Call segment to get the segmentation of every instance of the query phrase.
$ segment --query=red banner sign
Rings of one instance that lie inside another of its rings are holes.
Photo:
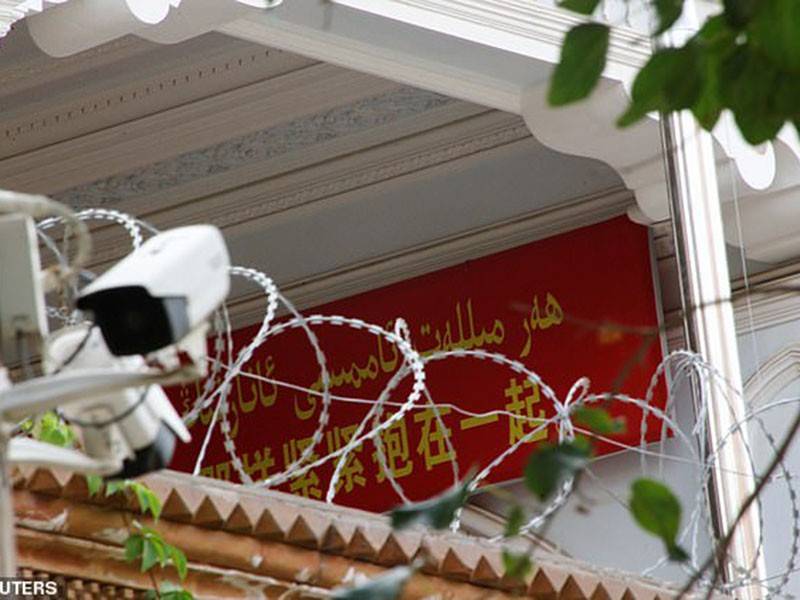
[[[521,362],[540,375],[562,400],[578,377],[589,376],[594,392],[617,390],[643,397],[651,375],[662,358],[658,337],[641,333],[658,326],[647,230],[621,217],[315,308],[314,313],[355,317],[390,328],[398,316],[408,321],[414,346],[423,354],[458,348],[502,353]],[[450,460],[454,454],[462,469],[482,467],[535,427],[530,421],[497,415],[471,416],[456,409],[478,414],[500,409],[522,417],[539,418],[554,415],[552,403],[525,377],[493,362],[463,358],[452,358],[426,365],[427,384],[435,402],[454,406],[440,408],[446,428],[442,428],[424,403],[382,434],[388,467],[412,499],[423,499],[452,483]],[[320,396],[241,375],[235,381],[230,397],[232,433],[245,468],[254,480],[264,479],[291,464],[307,445],[317,424],[321,403]],[[365,332],[328,325],[314,327],[329,364],[332,393],[341,398],[332,403],[330,423],[313,456],[320,457],[343,446],[403,360],[396,347]],[[319,368],[303,331],[293,330],[268,339],[243,371],[320,391]],[[366,443],[350,456],[342,475],[336,502],[376,511],[386,510],[399,502],[378,464],[372,443]],[[281,489],[311,498],[324,499],[333,466],[332,461],[286,483]],[[238,481],[217,428],[201,471],[204,475]],[[493,472],[490,482],[519,478],[531,449],[544,439],[555,440],[554,425],[520,449]],[[210,407],[192,427],[193,443],[179,448],[171,467],[191,471],[214,407]],[[642,411],[620,403],[609,408],[612,414],[625,417],[627,426],[619,441],[637,444]],[[171,399],[182,412],[189,408],[201,385],[170,390]],[[238,347],[251,339],[258,326],[238,330],[233,337]],[[408,380],[394,392],[390,401],[403,402],[412,385]],[[615,446],[600,444],[599,452],[613,451]],[[664,394],[660,388],[655,403],[663,404]],[[653,421],[653,440],[659,434]]]

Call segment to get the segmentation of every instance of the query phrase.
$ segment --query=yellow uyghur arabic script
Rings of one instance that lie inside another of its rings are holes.
[[[475,322],[475,318],[471,299],[467,299],[463,309],[460,301],[456,303],[454,311],[455,318],[453,322],[449,319],[437,326],[426,323],[421,324],[419,328],[420,342],[420,355],[427,356],[436,352],[445,352],[457,349],[467,350],[484,347],[488,345],[501,345],[505,338],[505,330],[503,322],[499,319],[494,319],[490,327],[488,324],[478,328]]]
[[[543,310],[540,310],[538,296],[534,296],[532,304],[530,314],[523,319],[523,326],[527,335],[527,340],[519,356],[522,358],[526,357],[530,354],[532,347],[532,339],[534,330],[546,330],[553,326],[562,324],[564,318],[564,314],[562,309],[556,298],[549,292],[546,295],[546,302]]]
[[[419,329],[420,355],[426,356],[436,352],[460,349],[467,350],[502,344],[505,338],[505,328],[503,322],[499,319],[477,326],[472,300],[468,298],[463,305],[460,301],[456,303],[453,312],[453,319],[448,319],[442,324],[423,323]],[[353,360],[348,367],[330,370],[329,389],[332,391],[340,387],[360,388],[368,381],[374,381],[382,374],[394,373],[400,361],[399,351],[395,345],[376,337],[377,351],[363,360]],[[313,419],[318,406],[319,394],[323,388],[322,377],[318,376],[316,381],[309,388],[315,392],[299,398],[294,397],[294,412],[298,419],[305,420]],[[387,322],[386,328],[391,330],[394,322]]]

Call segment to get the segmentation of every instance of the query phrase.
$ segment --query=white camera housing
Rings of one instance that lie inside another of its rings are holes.
[[[189,432],[159,385],[151,385],[135,388],[128,388],[88,397],[83,400],[62,405],[61,411],[68,421],[75,426],[81,438],[83,453],[101,463],[118,465],[120,470],[106,475],[128,478],[166,467],[172,458],[177,438],[187,444],[191,439]],[[146,367],[142,356],[116,357],[110,354],[99,331],[87,324],[80,326],[65,328],[50,336],[46,347],[44,367],[46,372],[51,373],[64,365],[63,371],[104,368],[110,371],[136,371]]]
[[[102,332],[110,352],[117,356],[147,354],[180,341],[196,328],[204,324],[227,296],[230,288],[230,261],[225,241],[219,229],[210,225],[194,225],[170,230],[157,234],[82,290],[77,302],[78,308],[91,314]]]

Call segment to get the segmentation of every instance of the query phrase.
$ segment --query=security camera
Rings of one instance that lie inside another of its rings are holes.
[[[191,435],[159,385],[148,385],[135,388],[124,388],[62,405],[61,414],[75,427],[82,442],[83,453],[100,463],[116,465],[117,469],[106,476],[129,478],[166,467],[172,459],[177,439],[188,444]],[[110,353],[100,332],[93,325],[85,324],[60,330],[48,338],[44,359],[44,368],[47,373],[76,371],[101,368],[110,371],[135,371],[145,368],[145,360],[140,356],[116,357]]]
[[[216,227],[207,224],[176,228],[157,234],[82,290],[77,301],[78,308],[92,314],[94,321],[100,329],[110,352],[117,356],[148,354],[180,341],[196,328],[204,324],[227,296],[230,286],[229,270],[230,260],[223,236]]]

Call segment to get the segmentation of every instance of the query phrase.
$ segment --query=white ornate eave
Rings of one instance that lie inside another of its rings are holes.
[[[129,34],[135,34],[163,43],[175,43],[212,30],[221,24],[243,16],[249,11],[264,10],[280,4],[280,0],[0,0],[0,37],[5,36],[16,21],[27,17],[29,29],[34,40],[44,51],[53,56],[65,56],[85,50]]]
[[[132,33],[160,43],[173,43],[213,30],[521,115],[536,138],[559,151],[601,159],[616,169],[636,196],[638,205],[630,217],[648,223],[665,219],[667,208],[658,123],[652,118],[623,131],[613,125],[627,103],[631,79],[650,54],[647,15],[632,8],[632,2],[607,2],[597,18],[614,25],[606,70],[599,90],[586,102],[554,111],[544,102],[548,72],[558,57],[563,34],[582,19],[543,0],[334,0],[325,4],[314,0],[294,0],[267,12],[278,3],[267,0],[75,0],[57,2],[0,0],[0,26],[28,14],[29,29],[36,42],[51,55],[63,56]],[[749,257],[771,263],[800,255],[800,211],[790,199],[800,187],[800,144],[793,129],[784,130],[775,142],[755,149],[743,141],[727,114],[714,131],[724,211],[729,217],[728,243],[745,246]],[[704,16],[711,10],[707,4],[697,4],[697,13]],[[692,15],[687,13],[685,26],[691,28]],[[740,219],[731,218],[736,209]]]
[[[67,0],[55,0],[51,1],[39,0],[0,0],[0,38],[4,37],[11,29],[15,23],[32,14],[38,13],[50,6],[66,1]]]

